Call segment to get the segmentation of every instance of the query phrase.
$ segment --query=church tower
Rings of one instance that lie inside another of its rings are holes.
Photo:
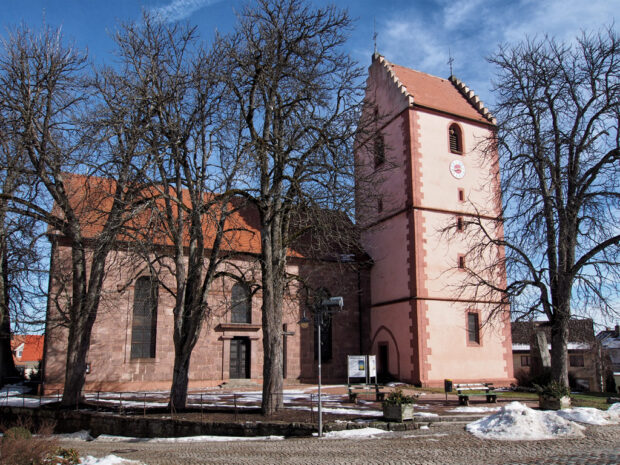
[[[495,133],[495,119],[472,92],[457,78],[443,79],[393,64],[375,52],[369,71],[366,94],[366,117],[375,120],[367,137],[360,136],[357,143],[356,158],[358,172],[357,203],[358,222],[363,226],[362,244],[371,258],[368,322],[369,353],[377,355],[379,373],[405,381],[426,386],[441,386],[445,378],[461,381],[485,381],[508,385],[513,379],[509,310],[463,286],[469,266],[467,252],[471,247],[472,235],[463,231],[472,220],[491,220],[500,214],[498,164],[496,155],[491,157],[480,147]],[[504,272],[493,277],[500,283],[506,279]],[[493,309],[496,317],[488,318]]]

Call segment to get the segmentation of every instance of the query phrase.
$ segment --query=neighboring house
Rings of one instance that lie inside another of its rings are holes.
[[[19,372],[23,374],[26,379],[30,379],[32,375],[36,374],[39,370],[43,355],[44,335],[13,335],[11,338],[11,348],[15,365]]]
[[[611,385],[611,376],[615,381],[615,390],[620,392],[620,325],[616,325],[614,329],[607,329],[598,333],[596,337],[597,340],[600,344],[602,352],[603,364],[605,368],[606,374],[605,378],[610,380],[607,383]],[[609,390],[613,390],[613,386],[609,386],[608,385]]]
[[[597,341],[594,335],[593,323],[592,319],[570,319],[569,324],[569,334],[567,347],[568,351],[568,372],[572,388],[595,392],[601,392],[600,360]],[[512,323],[512,337],[513,359],[516,378],[521,382],[529,380],[531,376],[532,355],[531,350],[531,343],[536,330],[543,329],[548,345],[548,349],[551,354],[551,328],[548,322],[534,321],[520,321]]]
[[[482,325],[488,314],[488,302],[451,290],[465,279],[466,234],[460,234],[465,220],[480,214],[473,205],[488,206],[487,215],[499,215],[497,161],[485,159],[478,142],[495,134],[496,122],[472,91],[456,78],[444,79],[395,65],[375,53],[370,65],[366,99],[384,117],[376,141],[357,140],[355,155],[363,178],[374,177],[372,194],[357,185],[357,220],[365,229],[360,242],[372,265],[357,272],[342,265],[361,257],[346,254],[330,262],[306,256],[303,248],[289,248],[289,273],[301,276],[313,286],[344,297],[344,309],[323,333],[323,378],[328,381],[346,381],[346,355],[375,354],[379,374],[419,385],[442,386],[445,378],[461,381],[491,381],[501,386],[514,382],[508,309],[506,305],[493,325]],[[172,296],[164,290],[172,284],[172,276],[164,275],[159,284],[150,279],[148,267],[132,261],[128,251],[120,246],[111,256],[89,349],[85,389],[129,390],[170,388],[174,355],[172,340]],[[239,253],[229,268],[252,278],[246,282],[225,278],[216,282],[210,295],[211,319],[205,324],[190,360],[189,388],[199,388],[241,378],[261,382],[263,363],[261,320],[260,269],[255,260],[260,250],[260,229],[256,212],[245,208],[234,215],[236,235],[225,242]],[[63,388],[67,331],[56,324],[70,278],[66,273],[71,243],[58,232],[53,232],[50,288],[44,374],[47,389]],[[307,307],[302,291],[293,285],[288,291],[282,331],[285,384],[316,380],[316,345],[313,329],[300,329],[297,323]],[[89,178],[67,176],[73,203],[87,205],[93,192]],[[457,227],[448,241],[440,229],[451,223]],[[505,281],[505,273],[496,273],[493,279]]]

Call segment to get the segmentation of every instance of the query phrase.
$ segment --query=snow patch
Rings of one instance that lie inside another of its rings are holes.
[[[99,442],[141,443],[180,443],[203,442],[219,442],[242,441],[260,441],[283,440],[285,436],[264,436],[248,437],[226,436],[214,436],[210,435],[170,438],[140,438],[119,436],[107,435],[100,435],[94,441]]]
[[[494,412],[499,411],[501,407],[480,407],[464,406],[460,406],[446,411],[450,412],[459,413],[483,413]]]
[[[553,439],[559,437],[582,437],[585,427],[563,418],[553,411],[538,411],[531,409],[519,402],[513,402],[500,409],[497,413],[468,424],[466,430],[479,438],[488,439],[511,440],[538,440]]]
[[[102,458],[98,458],[91,456],[83,457],[79,458],[82,465],[145,465],[141,462],[124,459],[120,457],[113,455],[109,455]]]
[[[371,438],[388,433],[390,432],[381,429],[368,427],[368,428],[355,429],[351,430],[335,431],[325,433],[323,437],[329,439],[341,439],[354,438],[358,439],[363,438]]]
[[[616,408],[612,410],[613,405],[606,411],[600,410],[595,408],[579,407],[561,410],[556,414],[570,421],[595,425],[607,425],[620,423],[620,408]]]
[[[91,441],[94,439],[87,430],[82,430],[77,432],[64,434],[57,434],[53,435],[53,439],[66,440],[72,440]]]

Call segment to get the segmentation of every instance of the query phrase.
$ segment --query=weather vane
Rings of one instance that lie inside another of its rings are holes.
[[[449,64],[450,70],[450,76],[454,75],[453,74],[453,64],[454,60],[451,55],[451,50],[449,47],[449,58],[447,62]]]

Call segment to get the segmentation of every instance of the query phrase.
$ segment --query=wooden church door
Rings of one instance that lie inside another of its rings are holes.
[[[245,379],[250,378],[250,340],[246,337],[234,337],[230,343],[230,379]]]

